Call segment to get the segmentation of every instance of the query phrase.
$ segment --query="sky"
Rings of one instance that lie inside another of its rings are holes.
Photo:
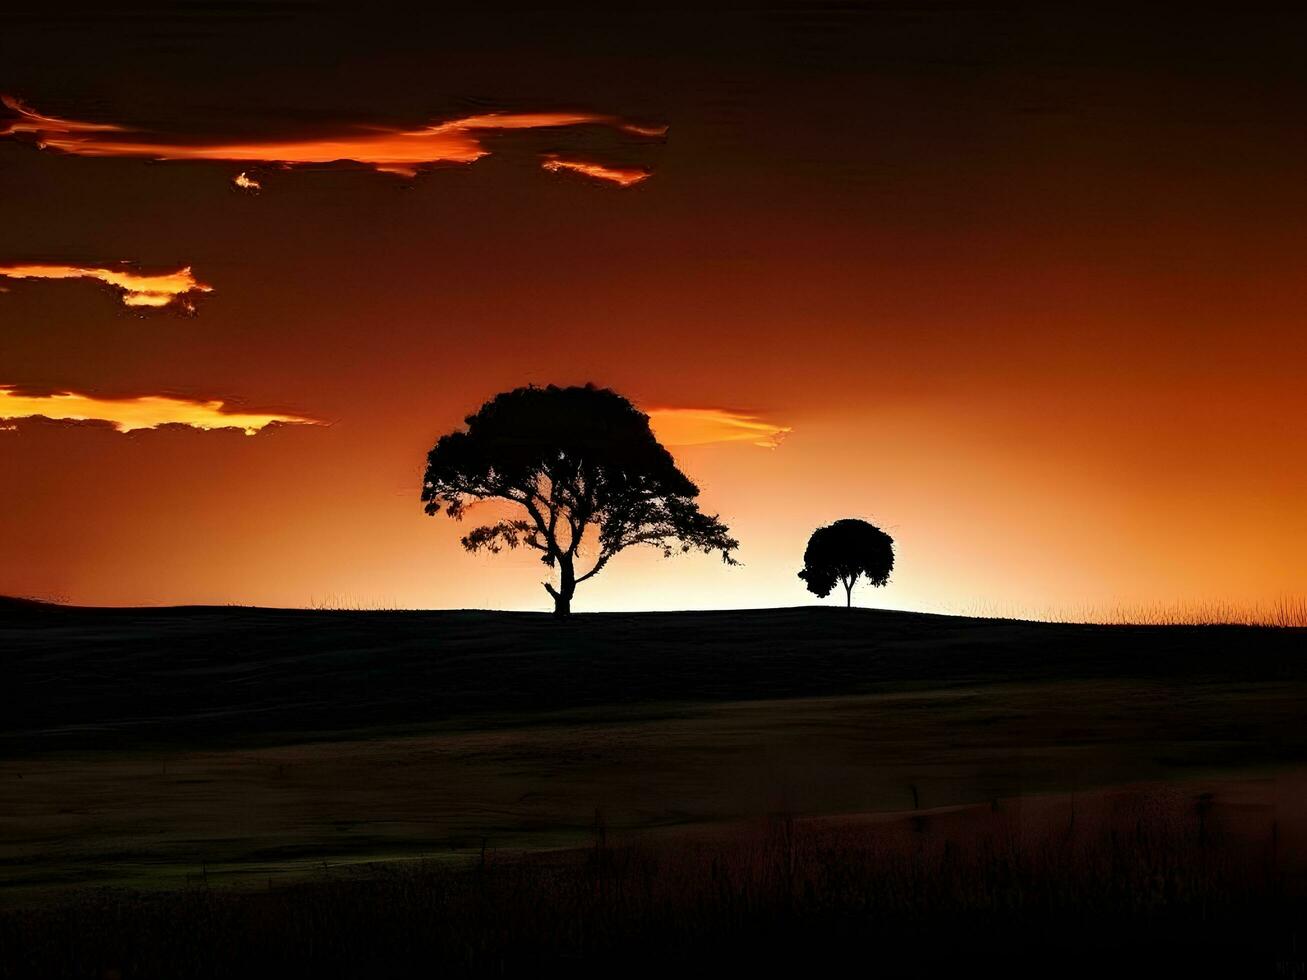
[[[577,592],[576,610],[766,607],[816,602],[796,576],[810,531],[839,517],[865,517],[895,537],[898,563],[889,585],[854,601],[906,609],[1029,614],[1163,604],[1263,604],[1307,593],[1306,181],[1307,14],[1159,15],[824,5],[722,11],[400,11],[297,3],[120,6],[94,12],[15,5],[0,44],[0,592],[92,604],[248,603],[293,606],[550,608],[534,554],[467,555],[457,541],[472,525],[424,516],[418,496],[426,450],[495,393],[524,384],[598,382],[632,398],[741,543],[736,569],[713,557],[625,553]]]

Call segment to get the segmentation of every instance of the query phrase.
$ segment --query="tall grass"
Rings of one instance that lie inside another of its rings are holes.
[[[411,607],[401,606],[395,599],[363,599],[350,595],[335,593],[329,593],[322,596],[311,596],[306,608],[316,611],[412,611]]]
[[[1307,627],[1307,596],[1285,596],[1257,603],[1246,603],[1214,599],[1191,601],[1118,601],[1035,607],[1024,604],[982,600],[941,612],[971,617],[1073,624],[1176,626],[1236,625],[1294,628]],[[307,608],[318,611],[410,611],[394,600],[361,599],[350,595],[331,593],[311,598]]]
[[[1284,628],[1307,628],[1307,597],[1282,596],[1262,603],[1243,603],[1210,599],[1190,602],[1173,601],[1163,602],[1118,601],[1101,604],[1088,603],[1037,608],[1013,604],[979,601],[956,610],[957,614],[975,617],[1072,624],[1175,626],[1238,625]]]
[[[1098,814],[1076,810],[1032,822],[1001,808],[958,827],[944,814],[924,814],[890,824],[773,819],[746,830],[705,838],[616,845],[598,818],[591,848],[549,855],[479,856],[466,867],[418,863],[382,866],[364,875],[325,870],[320,881],[259,893],[195,889],[170,895],[97,891],[52,906],[0,915],[0,977],[168,977],[285,976],[328,977],[495,976],[815,975],[828,975],[839,965],[867,976],[930,976],[998,969],[1003,976],[1088,975],[1230,971],[1231,976],[1272,975],[1302,955],[1307,907],[1281,851],[1276,825],[1244,838],[1224,830],[1208,798],[1148,799]]]

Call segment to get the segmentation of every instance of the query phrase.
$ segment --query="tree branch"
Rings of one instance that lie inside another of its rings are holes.
[[[587,580],[597,574],[611,559],[616,553],[616,551],[602,552],[595,565],[586,573],[576,578],[575,583],[579,584]]]

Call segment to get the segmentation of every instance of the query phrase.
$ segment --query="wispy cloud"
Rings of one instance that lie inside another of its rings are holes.
[[[663,444],[669,446],[688,446],[727,443],[746,443],[767,448],[776,448],[790,431],[790,427],[763,420],[754,414],[715,408],[656,408],[647,410],[654,433]]]
[[[104,399],[72,392],[60,392],[43,395],[24,395],[11,386],[0,385],[0,421],[40,417],[64,421],[99,421],[111,423],[120,433],[166,425],[182,425],[204,430],[231,428],[239,429],[251,436],[272,423],[295,424],[322,424],[319,420],[292,415],[228,412],[221,400],[200,401],[152,395],[123,399]]]
[[[19,100],[10,96],[0,96],[0,102],[17,114],[17,118],[9,122],[0,132],[0,136],[7,136],[22,133],[29,133],[37,135],[48,132],[69,136],[79,133],[118,132],[123,131],[122,127],[113,124],[93,123],[70,120],[42,114],[31,109]]]
[[[554,172],[567,171],[577,172],[597,179],[612,182],[624,187],[631,186],[646,179],[651,175],[648,170],[640,168],[623,168],[573,159],[566,159],[554,154],[545,155],[542,164],[543,169]]]
[[[0,265],[0,276],[16,279],[65,279],[88,278],[101,281],[120,291],[122,302],[129,307],[163,307],[176,303],[187,309],[193,309],[189,294],[213,292],[212,287],[197,280],[188,266],[174,272],[150,275],[126,270],[101,267],[46,264],[20,264],[16,265]]]
[[[388,127],[355,127],[332,136],[297,139],[187,143],[110,124],[95,124],[42,115],[9,95],[0,99],[17,117],[0,135],[31,134],[40,148],[93,157],[133,157],[164,160],[202,160],[288,166],[348,161],[368,165],[379,171],[414,176],[420,168],[441,163],[471,163],[491,153],[483,143],[483,136],[493,132],[593,125],[607,126],[640,137],[662,137],[667,127],[634,124],[610,115],[566,112],[494,113],[467,116],[411,130]]]

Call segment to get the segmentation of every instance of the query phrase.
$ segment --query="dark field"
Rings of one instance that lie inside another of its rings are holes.
[[[580,614],[561,624],[542,614],[478,612],[333,612],[204,607],[156,609],[76,609],[0,600],[0,683],[13,695],[0,746],[7,757],[65,749],[277,744],[382,731],[516,727],[553,712],[596,711],[624,719],[634,714],[676,714],[668,706],[969,688],[997,684],[1131,681],[1131,686],[1169,700],[1211,683],[1280,690],[1307,682],[1306,630],[1233,626],[1085,626],[829,608],[690,613]]]
[[[751,949],[760,966],[878,946],[882,973],[914,972],[970,950],[1008,971],[1038,959],[1060,974],[1085,966],[1092,953],[1180,963],[1183,936],[1203,964],[1233,956],[1255,973],[1302,976],[1300,888],[1307,846],[1307,633],[1245,627],[1083,627],[836,609],[577,616],[565,624],[537,614],[271,611],[248,609],[81,610],[8,602],[0,610],[0,685],[8,701],[0,744],[0,953],[1,975],[249,976],[247,955],[284,976],[311,962],[314,975],[405,975],[557,969],[634,973],[638,964],[737,962]],[[928,936],[941,928],[951,937],[947,950]]]
[[[396,862],[361,871],[328,867],[312,879],[267,891],[219,889],[200,883],[176,892],[83,891],[64,901],[0,915],[0,977],[197,977],[638,976],[829,976],[854,971],[888,977],[983,976],[1302,976],[1307,927],[1301,865],[1284,859],[1274,823],[1251,835],[1237,811],[1215,814],[1210,800],[1173,789],[1093,794],[1075,801],[1004,801],[976,809],[920,814],[904,819],[797,820],[781,816],[710,834],[614,845],[599,818],[584,849],[472,861],[461,868],[438,862]]]

